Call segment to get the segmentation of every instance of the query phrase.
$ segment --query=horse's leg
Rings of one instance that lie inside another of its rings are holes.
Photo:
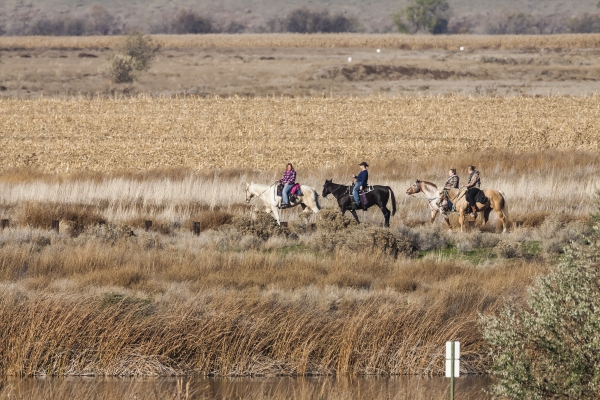
[[[430,223],[433,224],[436,217],[438,213],[438,210],[436,210],[432,209],[431,212],[431,216]]]
[[[504,213],[501,208],[499,208],[495,210],[498,217],[501,221],[503,225],[503,229],[502,233],[506,233],[507,231],[507,224],[506,217]]]
[[[389,209],[388,210],[386,206],[382,206],[384,207],[380,207],[382,212],[384,216],[384,225],[385,227],[389,227],[389,222],[391,213]]]
[[[276,205],[274,205],[270,207],[276,220],[278,225],[280,225],[280,218],[278,210]]]
[[[358,218],[357,214],[355,210],[350,209],[350,211],[357,223],[358,224],[360,224],[360,222]]]
[[[450,223],[449,216],[447,214],[443,213],[442,214],[442,215],[447,225],[449,230],[452,231],[452,228]]]
[[[488,222],[490,213],[492,209],[489,206],[484,210],[483,215],[483,225],[484,225]]]
[[[461,233],[464,231],[464,223],[465,219],[464,210],[460,210],[459,213],[459,222]]]

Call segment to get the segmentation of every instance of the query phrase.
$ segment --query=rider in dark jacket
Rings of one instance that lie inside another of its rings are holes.
[[[470,166],[468,169],[469,175],[469,182],[464,186],[468,189],[465,195],[466,200],[468,201],[472,211],[473,218],[476,219],[477,217],[477,208],[475,199],[476,195],[480,192],[480,188],[481,184],[479,171],[476,170],[475,166]]]
[[[353,190],[353,203],[354,209],[361,204],[359,196],[359,190],[363,191],[367,188],[368,180],[368,170],[367,172],[368,164],[364,161],[359,164],[361,168],[361,172],[357,175],[352,176],[356,179],[356,183]],[[367,209],[367,205],[363,203],[362,207],[365,211]]]

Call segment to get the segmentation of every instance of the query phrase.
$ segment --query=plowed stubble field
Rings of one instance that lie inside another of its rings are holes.
[[[0,170],[25,167],[47,172],[110,171],[184,167],[200,170],[229,168],[276,169],[291,160],[301,167],[321,166],[334,167],[365,159],[375,166],[387,159],[409,158],[420,159],[445,155],[469,154],[476,151],[496,149],[519,153],[551,149],[573,149],[597,151],[599,146],[600,106],[599,97],[489,98],[456,96],[423,98],[406,97],[392,98],[255,98],[209,98],[152,98],[143,96],[129,99],[60,100],[52,99],[0,101]]]

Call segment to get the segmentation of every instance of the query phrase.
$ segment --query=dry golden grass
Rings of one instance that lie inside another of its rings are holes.
[[[462,46],[466,47],[467,51],[481,49],[579,48],[598,48],[600,41],[600,34],[525,35],[472,35],[430,36],[391,34],[247,34],[240,35],[213,34],[209,35],[153,35],[154,40],[163,47],[170,48],[313,48],[394,48],[410,50],[443,49],[457,49]],[[123,39],[119,36],[75,37],[44,37],[0,37],[0,49],[26,49],[43,48],[64,49],[79,48],[77,49],[118,48]]]
[[[268,170],[293,160],[299,168],[319,166],[327,168],[367,159],[373,163],[404,158],[412,160],[462,154],[466,156],[482,150],[501,150],[516,153],[560,149],[597,151],[599,147],[600,110],[597,97],[572,98],[568,97],[529,98],[525,97],[494,98],[448,97],[417,98],[413,97],[387,98],[227,98],[190,98],[168,99],[143,96],[129,99],[1,100],[0,148],[4,149],[2,170],[25,167],[50,172],[110,171],[186,167],[198,170],[237,168]]]
[[[430,257],[417,262],[370,252],[316,253],[302,248],[286,255],[287,242],[268,250],[225,251],[206,243],[207,237],[162,237],[154,233],[140,233],[135,237],[120,237],[109,243],[106,237],[90,229],[76,239],[20,229],[4,232],[0,259],[2,284],[0,333],[4,339],[0,348],[0,361],[6,375],[161,375],[195,373],[206,375],[405,374],[438,375],[443,371],[443,343],[450,337],[460,338],[463,345],[463,372],[485,372],[489,363],[477,325],[478,312],[491,313],[509,296],[517,302],[532,278],[546,270],[545,263],[517,261],[477,267],[468,262],[437,261]],[[415,282],[409,290],[401,281]]]

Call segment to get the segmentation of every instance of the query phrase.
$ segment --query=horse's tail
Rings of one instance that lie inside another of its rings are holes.
[[[392,204],[392,210],[391,215],[394,216],[396,211],[396,201],[394,193],[390,186],[387,187],[391,196]]]
[[[510,220],[510,218],[508,210],[508,205],[506,201],[506,197],[504,193],[502,191],[498,191],[502,197],[502,200],[501,209],[507,220]]]
[[[319,196],[317,192],[313,190],[313,192],[312,196],[316,206],[317,210],[320,210],[321,208],[320,204],[319,203]]]

